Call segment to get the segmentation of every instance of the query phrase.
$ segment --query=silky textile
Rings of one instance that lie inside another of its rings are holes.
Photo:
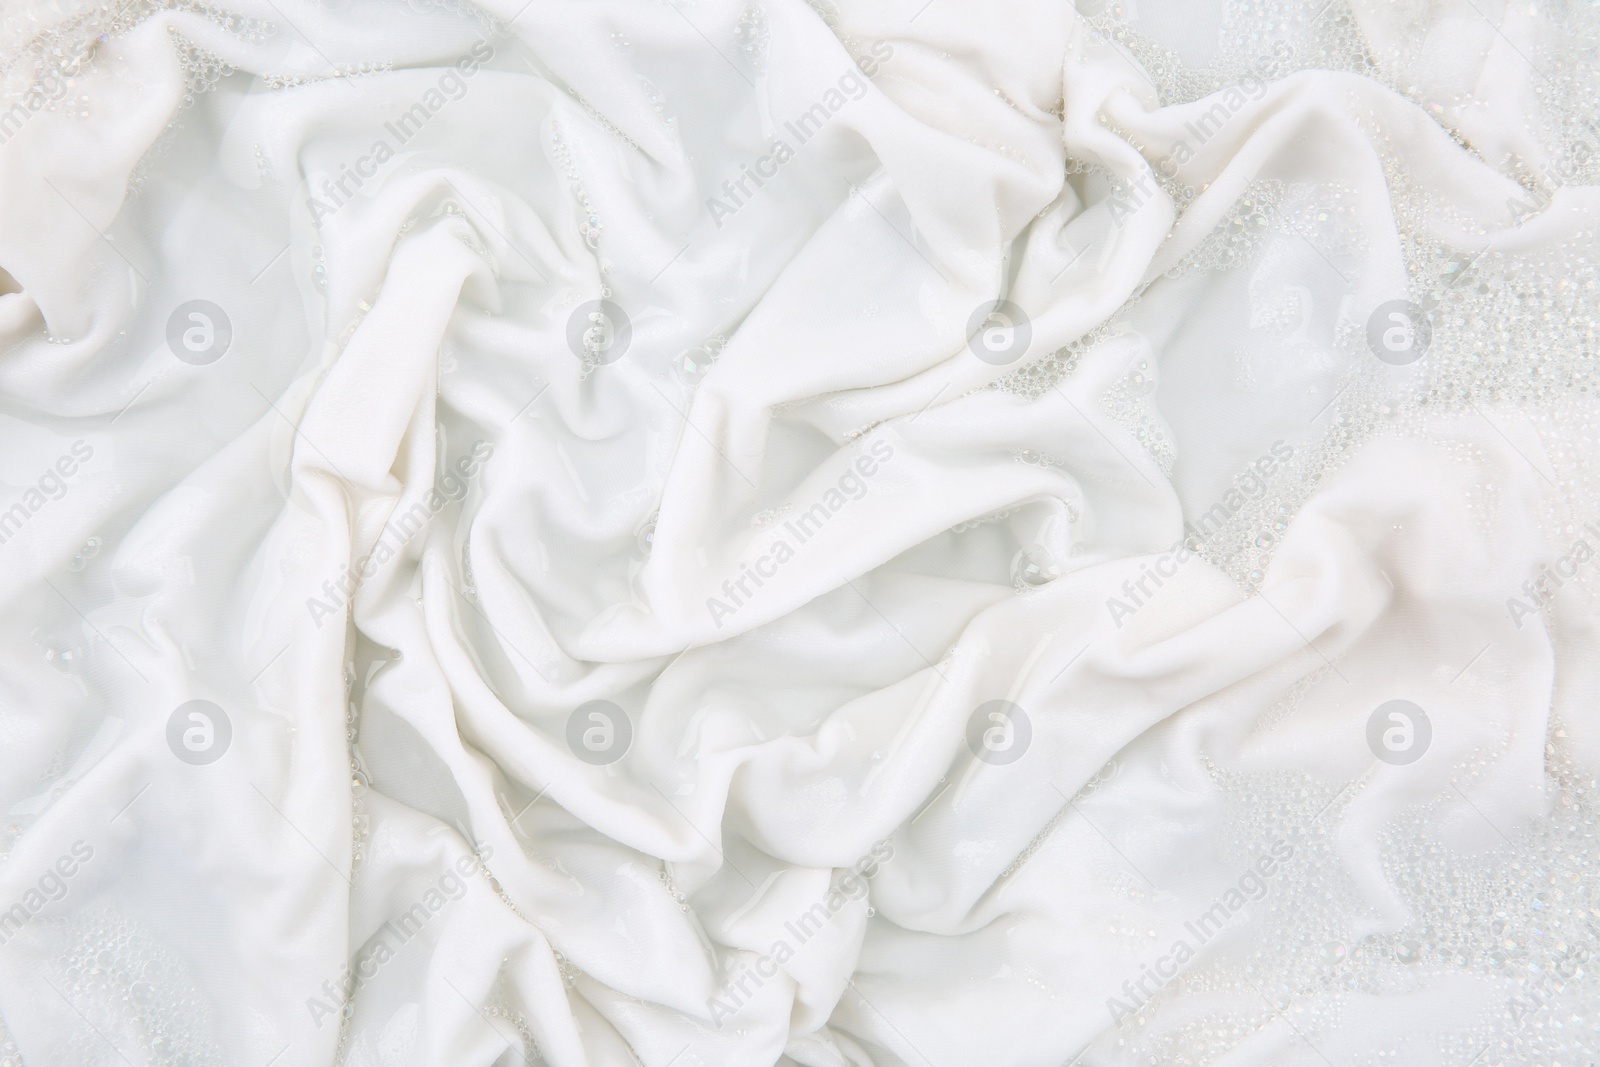
[[[1578,0],[1081,0],[6,0],[0,22],[0,1065],[316,1067],[1160,1067],[1582,1067],[1600,1058],[1600,375],[1596,374],[1600,9]]]

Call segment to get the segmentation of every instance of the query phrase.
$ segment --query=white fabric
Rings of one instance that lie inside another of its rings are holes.
[[[1133,0],[1111,5],[767,0],[640,3],[234,0],[112,5],[20,0],[4,10],[1,120],[0,513],[0,1064],[702,1065],[1584,1064],[1600,1050],[1600,872],[1595,871],[1600,473],[1596,471],[1595,10],[1584,6]],[[1423,357],[1396,366],[1369,344],[1369,319],[1397,299],[1430,316]],[[1368,723],[1393,699],[1426,711],[1421,758],[1387,763]],[[626,349],[583,359],[584,304],[604,299],[627,315]],[[1003,298],[1025,315],[1026,351],[1005,360],[1007,324],[982,312]]]

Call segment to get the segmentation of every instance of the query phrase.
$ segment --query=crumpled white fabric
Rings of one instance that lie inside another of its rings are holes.
[[[1596,870],[1596,389],[1593,11],[1580,5],[1193,3],[695,2],[34,1],[7,7],[0,123],[0,480],[0,649],[0,1064],[671,1065],[1570,1064],[1600,1049]]]

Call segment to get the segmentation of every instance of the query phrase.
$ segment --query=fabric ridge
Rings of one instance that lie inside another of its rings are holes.
[[[626,1067],[1590,1067],[1600,1059],[1600,64],[1600,8],[1481,0],[883,0],[7,0],[0,27],[0,1067]]]

